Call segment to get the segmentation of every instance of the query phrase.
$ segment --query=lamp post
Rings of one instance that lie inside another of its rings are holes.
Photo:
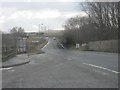
[[[37,32],[41,33],[40,32],[41,25],[39,23],[39,31]]]
[[[39,24],[39,35],[40,37],[40,33],[43,29],[43,24]]]
[[[27,34],[27,47],[28,59],[29,57],[29,34]]]

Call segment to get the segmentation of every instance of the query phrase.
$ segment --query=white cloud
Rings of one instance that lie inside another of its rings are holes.
[[[21,10],[19,11],[15,11],[17,12],[11,13],[11,15],[7,18],[10,19],[21,19],[19,18],[28,19],[46,19],[53,18],[57,18],[61,16],[61,13],[57,10],[41,10],[37,11],[33,10],[22,10],[24,11]]]
[[[0,0],[0,2],[83,2],[87,0],[85,0]],[[108,1],[110,0],[105,0]],[[101,0],[101,1],[102,1],[103,0]]]
[[[61,27],[62,28],[55,28],[52,30],[65,30],[65,29]]]
[[[0,15],[3,15],[8,16],[13,13],[17,11],[17,9],[15,8],[11,8],[1,7],[0,10]]]
[[[31,10],[21,10],[23,11],[19,10],[21,11],[17,10],[15,11],[17,12],[11,13],[11,15],[7,18],[9,19],[13,19],[11,20],[16,19],[31,19],[33,17],[34,13],[34,12],[29,11]]]
[[[85,12],[81,11],[79,12],[67,12],[69,13],[65,14],[65,17],[69,18],[77,16],[82,16],[80,17],[87,16],[87,14]]]
[[[34,17],[35,18],[45,19],[52,18],[57,18],[61,16],[61,13],[57,10],[42,10],[38,12],[35,12]]]
[[[13,27],[14,26],[23,26],[21,27],[25,28],[26,31],[38,31],[39,27],[37,25],[40,23],[42,23],[46,25],[50,25],[48,26],[52,29],[64,29],[62,28],[62,24],[64,24],[65,20],[67,20],[69,18],[77,16],[75,15],[80,15],[82,16],[87,15],[83,12],[77,11],[70,11],[72,12],[68,11],[61,11],[57,9],[41,9],[37,10],[33,9],[26,9],[22,10],[24,9],[8,8],[2,8],[2,11],[0,8],[0,25],[1,23],[4,24],[3,29],[4,30],[8,30],[8,29]]]
[[[12,14],[9,18],[10,19],[17,19],[18,18],[18,14],[16,13]]]
[[[86,2],[88,0],[58,0],[61,2]]]
[[[56,9],[52,10],[54,9],[48,9],[34,10],[21,10],[13,9],[13,7],[11,11],[8,11],[11,9],[6,10],[5,8],[6,12],[3,11],[3,15],[5,16],[6,20],[9,19],[7,20],[11,19],[9,20],[25,19],[45,19],[43,20],[49,19],[53,19],[62,17],[69,18],[74,17],[78,15],[82,16],[86,16],[86,13],[82,11],[78,12],[80,11],[74,12],[63,12]]]
[[[76,13],[71,12],[69,13],[68,13],[64,16],[68,18],[74,17],[80,14],[79,12],[74,12]]]
[[[5,21],[5,17],[4,16],[0,16],[0,30],[3,30],[3,24]]]
[[[32,25],[32,29],[37,29],[40,28],[36,25]]]
[[[5,21],[5,16],[0,16],[0,24],[4,23]]]

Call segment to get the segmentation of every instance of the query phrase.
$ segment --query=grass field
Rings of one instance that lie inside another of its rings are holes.
[[[63,35],[63,31],[61,30],[52,30],[44,32],[44,35],[48,37],[62,37]]]

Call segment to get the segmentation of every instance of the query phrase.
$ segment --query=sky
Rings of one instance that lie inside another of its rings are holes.
[[[64,30],[63,26],[67,20],[68,19],[72,17],[74,17],[78,15],[80,16],[84,16],[86,15],[85,12],[82,11],[80,6],[79,3],[80,2],[68,2],[68,0],[62,0],[55,2],[56,1],[48,2],[37,2],[30,0],[25,1],[21,2],[14,2],[16,1],[10,2],[0,2],[0,30],[4,31],[5,32],[9,32],[11,28],[13,28],[15,26],[20,26],[25,29],[26,32],[38,32],[39,30],[39,24],[42,27],[46,26],[47,29],[54,30]]]

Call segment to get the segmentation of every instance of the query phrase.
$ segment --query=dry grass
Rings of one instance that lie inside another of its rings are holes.
[[[53,31],[44,32],[44,35],[48,37],[62,37],[63,35],[63,34],[62,30],[51,30]]]

